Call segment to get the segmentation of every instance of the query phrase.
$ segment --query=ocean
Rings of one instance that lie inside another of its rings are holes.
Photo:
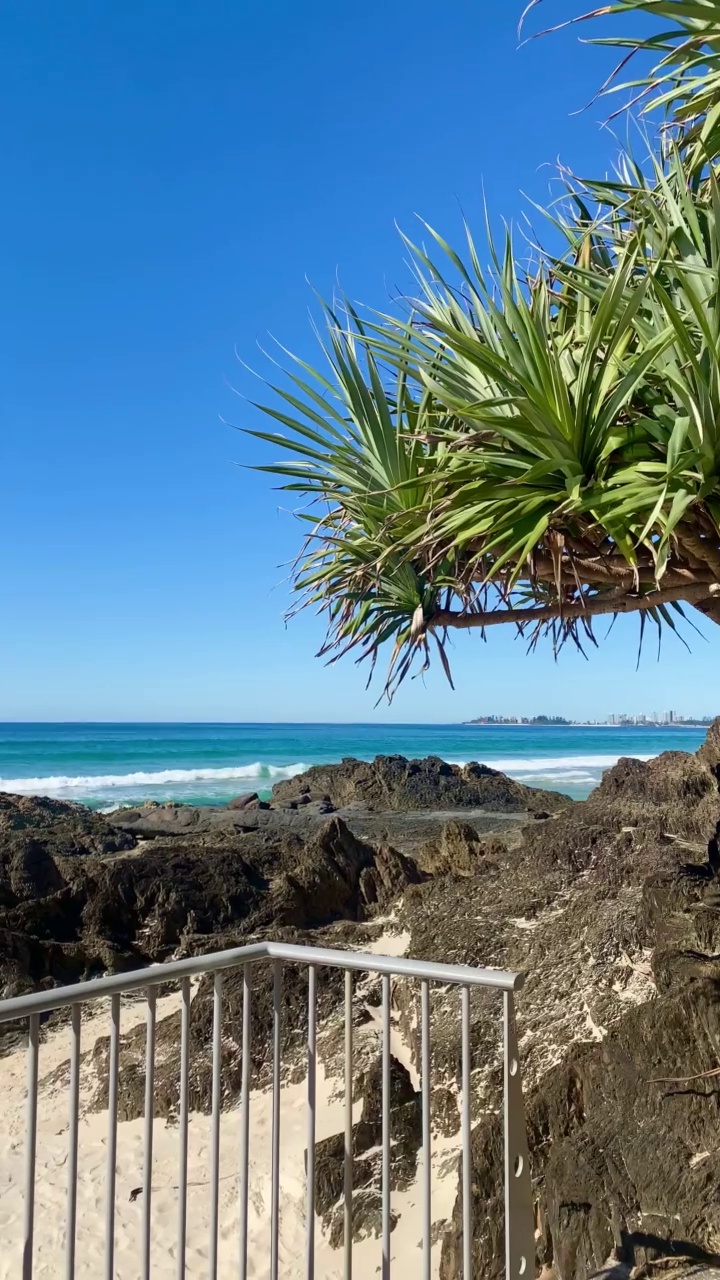
[[[0,791],[44,795],[78,801],[102,810],[149,800],[220,804],[248,790],[267,795],[275,782],[305,770],[313,763],[337,762],[347,755],[369,760],[378,754],[401,754],[410,758],[437,755],[450,762],[479,761],[534,786],[559,790],[583,799],[621,755],[646,760],[668,749],[695,751],[705,738],[704,729],[675,727],[557,727],[442,725],[298,724],[132,724],[28,723],[0,725]]]

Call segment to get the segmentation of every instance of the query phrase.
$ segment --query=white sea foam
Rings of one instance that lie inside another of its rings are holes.
[[[44,794],[69,791],[90,792],[111,789],[121,789],[207,782],[214,783],[238,780],[277,780],[294,776],[305,771],[307,766],[301,762],[284,765],[275,765],[262,762],[219,768],[172,769],[156,771],[103,775],[0,778],[0,791],[27,794]]]
[[[560,770],[593,769],[603,769],[611,767],[616,764],[622,753],[615,754],[599,754],[541,757],[534,758],[516,757],[483,758],[482,763],[492,768],[515,775],[544,774]],[[635,759],[647,761],[653,758],[653,753],[647,754],[632,753]],[[451,763],[468,764],[467,760],[455,760]]]

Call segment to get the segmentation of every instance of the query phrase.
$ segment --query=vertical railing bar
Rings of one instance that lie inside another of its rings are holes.
[[[389,1280],[390,1276],[390,1116],[391,1094],[390,1057],[390,976],[386,974],[382,976],[382,1280]]]
[[[239,1209],[240,1261],[239,1280],[247,1280],[249,1169],[249,1133],[251,1066],[251,1001],[250,966],[246,963],[243,967],[243,1010],[242,1045],[241,1108]]]
[[[106,1172],[105,1259],[105,1267],[104,1280],[114,1280],[115,1224],[115,1199],[116,1177],[119,1046],[120,1006],[120,995],[116,994],[111,997],[111,1021],[108,1072],[108,1138]]]
[[[463,1214],[463,1280],[472,1280],[472,1184],[470,1135],[471,1131],[471,1056],[470,1033],[470,989],[464,986],[461,990],[462,1029],[462,1188]]]
[[[178,1192],[178,1261],[177,1272],[178,1280],[185,1280],[186,1268],[187,1204],[188,1123],[189,1119],[189,1027],[191,984],[189,978],[183,978],[181,986],[181,1050],[180,1073],[179,1122],[179,1169]]]
[[[314,1280],[315,1266],[315,1150],[316,1124],[316,1077],[317,1057],[316,1034],[316,996],[317,974],[316,965],[310,965],[308,971],[308,1064],[307,1087],[307,1157],[306,1176],[307,1180],[306,1203],[306,1280]]]
[[[422,1121],[423,1177],[423,1280],[431,1280],[431,1184],[432,1180],[431,1157],[431,1052],[429,982],[424,980],[421,985],[421,1025]]]
[[[150,1280],[151,1256],[151,1211],[152,1189],[153,1145],[155,1044],[156,1032],[156,988],[152,986],[147,989],[146,1060],[145,1095],[144,1151],[142,1226],[142,1243],[141,1274],[142,1280]]]
[[[506,1280],[527,1279],[535,1274],[535,1223],[534,1200],[530,1172],[529,1157],[513,993],[508,991],[504,995],[504,1160]]]
[[[80,1049],[81,1027],[81,1004],[72,1004],[71,1013],[71,1045],[69,1095],[68,1159],[66,1246],[66,1280],[74,1280],[75,1268],[77,1205],[78,1147]]]
[[[353,975],[351,970],[345,971],[345,1071],[344,1075],[345,1095],[344,1179],[344,1280],[352,1280],[352,1206],[353,1184]]]
[[[505,1250],[506,1276],[507,1280],[513,1280],[515,1220],[512,1190],[512,1107],[510,1066],[513,1053],[513,1012],[510,994],[504,992],[503,1008],[504,1095],[503,1099],[504,1121],[504,1174]]]
[[[209,1273],[210,1280],[216,1280],[218,1257],[219,1193],[220,1163],[220,1114],[221,1092],[222,1020],[222,997],[223,975],[218,971],[214,978],[213,1017],[212,1099],[211,1142],[211,1193],[210,1216]]]
[[[271,1245],[270,1280],[278,1280],[279,1256],[279,1174],[280,1140],[281,1052],[281,1007],[282,985],[282,962],[276,959],[273,964],[273,1056],[271,1184]]]
[[[23,1280],[32,1280],[33,1270],[33,1253],[37,1124],[38,1065],[39,1049],[39,1014],[31,1014],[29,1018],[29,1028],[26,1066],[27,1070],[26,1129],[23,1245],[22,1272]]]

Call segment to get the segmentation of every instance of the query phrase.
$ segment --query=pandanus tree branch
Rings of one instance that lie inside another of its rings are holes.
[[[681,602],[696,605],[707,600],[709,604],[720,603],[720,583],[701,582],[657,590],[643,595],[601,595],[570,602],[560,607],[556,604],[544,607],[514,608],[468,612],[452,610],[437,610],[426,624],[433,629],[482,629],[492,626],[510,623],[522,627],[559,618],[567,620],[650,611],[664,605]]]
[[[720,624],[720,6],[694,0],[617,0],[603,12],[657,14],[669,29],[660,42],[624,41],[625,48],[657,48],[660,60],[640,89],[644,100],[667,113],[673,129],[659,132],[657,152],[641,165],[624,156],[616,180],[566,180],[566,202],[548,215],[567,246],[563,254],[538,253],[528,269],[519,268],[509,233],[501,250],[490,243],[488,272],[468,231],[464,261],[430,226],[422,230],[433,250],[405,241],[415,273],[414,296],[405,309],[360,320],[352,306],[327,311],[326,366],[318,372],[291,355],[285,382],[273,387],[274,402],[260,406],[273,421],[273,430],[253,433],[271,445],[276,457],[263,468],[300,497],[307,535],[291,576],[299,603],[325,614],[328,637],[319,652],[330,662],[349,652],[374,666],[381,648],[392,647],[385,690],[390,696],[420,656],[422,670],[436,651],[447,673],[446,632],[510,624],[534,643],[547,634],[555,647],[592,640],[596,616],[633,614],[675,631],[686,604]]]

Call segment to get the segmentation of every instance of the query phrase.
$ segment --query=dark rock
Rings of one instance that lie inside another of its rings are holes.
[[[195,806],[173,802],[163,804],[148,802],[135,809],[119,809],[107,815],[107,820],[118,830],[145,839],[154,839],[159,837],[210,836],[222,836],[234,835],[245,830],[253,830],[256,826],[256,816],[247,805],[240,809],[223,806]]]
[[[308,814],[326,815],[336,812],[335,807],[328,799],[317,799],[315,800],[309,799],[305,809]]]
[[[702,764],[716,774],[720,765],[720,717],[717,717],[708,728],[705,741],[696,754]]]
[[[117,831],[103,816],[92,812],[84,806],[43,798],[0,794],[0,906],[10,906],[29,898],[41,898],[62,888],[65,882],[57,864],[58,858],[80,858],[132,849],[136,842],[133,836]]]
[[[477,876],[506,848],[505,842],[494,836],[481,839],[475,827],[468,822],[460,820],[452,820],[443,827],[439,842],[428,846],[423,853],[422,868],[436,876],[450,874],[462,876]]]
[[[597,825],[634,828],[655,839],[688,841],[707,856],[709,840],[715,835],[718,819],[718,780],[715,769],[709,762],[707,743],[695,756],[677,751],[667,752],[646,762],[623,758],[604,775],[601,783],[585,803],[586,811],[596,816]]]
[[[291,832],[304,840],[320,828],[328,815],[338,811],[326,796],[311,791],[309,802],[298,805],[296,799],[270,806],[264,801],[253,802],[241,810],[230,810],[225,806],[195,806],[180,804],[146,804],[136,809],[120,809],[108,815],[108,821],[121,832],[144,839],[193,837],[193,839],[225,842],[246,834],[262,834],[263,839],[283,841]],[[440,836],[443,827],[454,811],[433,810],[372,812],[358,805],[345,807],[339,811],[359,838],[373,845],[386,840],[399,850],[415,858],[424,844]],[[496,814],[465,810],[472,813],[472,822],[481,834],[493,831],[506,832],[519,827],[528,817],[524,811]]]
[[[572,803],[568,798],[559,794],[525,786],[486,766],[474,763],[463,766],[449,764],[436,757],[413,761],[398,755],[377,757],[371,763],[348,758],[340,764],[314,766],[304,774],[277,783],[273,789],[273,805],[290,804],[309,792],[324,792],[336,807],[359,806],[376,811],[394,811],[466,808],[505,812],[531,812],[536,808],[562,808]]]
[[[95,813],[83,805],[41,797],[16,795],[0,793],[0,843],[3,849],[26,833],[37,839],[43,838],[51,852],[67,856],[108,853],[133,847],[135,842],[121,836],[102,814]]]
[[[540,1192],[540,1263],[551,1260],[561,1280],[583,1280],[601,1267],[611,1253],[635,1266],[661,1256],[686,1255],[715,1260],[720,1218],[716,1192],[720,1169],[717,1135],[720,1089],[716,1068],[720,1038],[720,984],[700,981],[667,999],[653,1000],[627,1015],[601,1044],[577,1047],[562,1065],[548,1072],[528,1102],[532,1173]],[[473,1194],[475,1221],[474,1264],[479,1277],[502,1275],[502,1136],[499,1118],[483,1121],[473,1135]],[[442,1276],[446,1280],[462,1277],[462,1229],[458,1207],[443,1249]]]
[[[13,842],[15,846],[6,865],[6,872],[9,883],[9,894],[12,901],[19,902],[29,899],[43,898],[63,888],[64,882],[56,863],[43,839],[24,834],[21,838]]]
[[[528,814],[524,812],[498,814],[477,810],[428,810],[377,812],[347,807],[337,810],[358,837],[375,846],[385,842],[409,857],[425,870],[432,871],[432,862],[436,859],[444,828],[449,821],[468,821],[482,840],[497,837],[502,844],[518,842],[521,830],[528,823]],[[293,821],[305,818],[310,807],[306,807]]]
[[[250,792],[237,797],[228,802],[227,808],[231,810],[244,810],[254,802],[258,801],[259,797],[257,792]]]
[[[159,834],[127,855],[113,851],[116,845],[135,845],[136,839],[75,806],[48,811],[39,805],[43,826],[37,832],[23,821],[18,831],[7,828],[0,843],[0,926],[9,942],[0,954],[0,984],[15,991],[50,975],[64,982],[90,977],[102,969],[121,970],[168,958],[197,938],[200,949],[216,949],[217,936],[234,929],[236,940],[285,927],[313,929],[339,919],[358,920],[402,890],[414,873],[412,864],[383,853],[376,878],[361,887],[361,875],[375,868],[376,850],[354,836],[342,819],[332,817],[298,833],[277,823],[266,830],[238,830],[235,826],[199,828],[187,806],[174,806],[170,812],[179,815],[180,830],[170,838]],[[32,941],[31,951],[10,940],[24,936]],[[143,813],[166,816],[168,809],[156,805]],[[92,853],[92,847],[112,850],[111,857]],[[79,833],[83,835],[87,852],[80,857]],[[241,816],[224,811],[227,820]]]
[[[383,844],[376,850],[373,864],[362,871],[360,879],[360,889],[363,901],[372,909],[384,910],[399,898],[409,885],[419,883],[426,878],[413,861],[387,844]]]
[[[271,919],[279,924],[292,924],[303,929],[341,918],[358,918],[362,913],[360,886],[361,872],[375,866],[375,850],[355,838],[342,819],[334,817],[329,820],[319,836],[311,838],[300,850],[292,869],[282,872],[272,886]]]
[[[353,1239],[361,1239],[369,1234],[380,1235],[381,1222],[382,1066],[378,1061],[360,1082],[359,1093],[363,1100],[362,1116],[353,1127]],[[390,1179],[391,1190],[405,1191],[414,1181],[417,1165],[417,1154],[422,1142],[422,1111],[420,1094],[415,1092],[406,1069],[391,1057],[390,1130],[391,1146]],[[330,1242],[336,1249],[342,1245],[344,1225],[344,1134],[338,1134],[316,1145],[316,1209],[329,1231]]]

